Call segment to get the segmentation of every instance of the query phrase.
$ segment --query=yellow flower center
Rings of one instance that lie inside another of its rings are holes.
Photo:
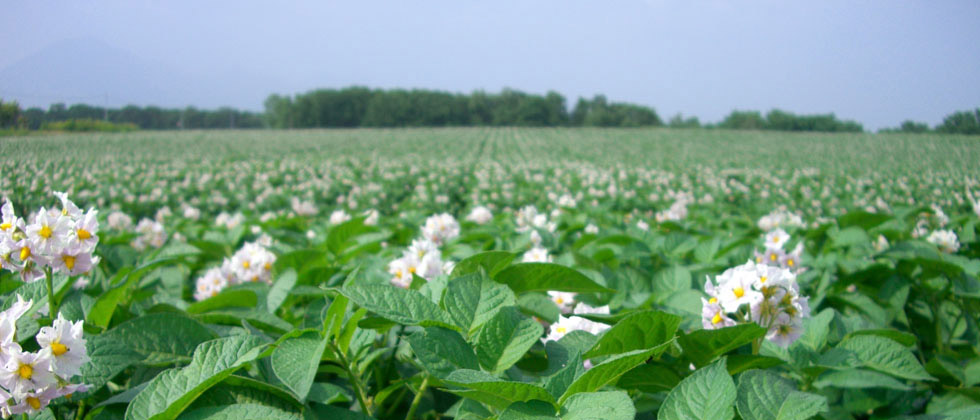
[[[248,260],[244,260],[242,264],[243,268],[247,269],[250,268],[250,262]]]
[[[793,259],[788,259],[787,261],[787,265],[790,267],[792,267],[796,264],[795,263]]]
[[[564,303],[564,299],[561,297],[557,297],[555,300],[556,303],[560,305]]]
[[[31,251],[29,247],[25,246],[21,248],[19,256],[21,261],[26,261],[31,255]]]
[[[68,347],[58,342],[52,342],[51,345],[52,354],[55,356],[60,356],[64,354],[68,351]]]
[[[26,400],[31,407],[35,410],[39,410],[41,407],[41,403],[39,399],[35,397],[31,396],[30,396],[26,398]]]
[[[271,270],[271,264],[268,262],[266,262],[263,266],[263,267],[266,271]]]
[[[417,269],[414,266],[409,268],[409,272],[412,274],[415,274]]]
[[[716,313],[712,318],[711,321],[713,325],[716,324],[720,323],[722,320],[720,313]]]
[[[776,261],[778,257],[775,253],[771,254],[770,255],[770,260],[772,261]]]
[[[0,225],[0,230],[6,231],[12,227],[12,224],[10,223],[3,223],[1,224]]]
[[[760,279],[760,283],[764,284],[767,280],[767,276],[761,276]]]
[[[718,299],[715,297],[711,297],[708,301],[709,303],[714,304],[718,302]]]
[[[81,228],[77,230],[77,236],[79,240],[86,240],[91,238],[92,237],[91,233],[84,229]]]
[[[567,330],[566,327],[558,327],[557,326],[556,331],[561,334],[565,334]]]
[[[773,236],[772,241],[774,243],[778,243],[779,241],[779,237],[777,236]]]
[[[76,258],[75,256],[67,255],[63,255],[62,258],[63,261],[68,270],[73,270],[74,266],[75,266]]]
[[[43,226],[42,226],[39,232],[40,236],[46,239],[50,238],[53,233],[53,231],[49,226],[45,225]]]
[[[761,263],[762,261],[762,257],[756,257],[756,263]]]
[[[403,271],[401,270],[396,270],[395,275],[396,277],[401,278],[403,274]]]
[[[23,379],[28,380],[32,378],[33,372],[33,366],[26,364],[21,364],[18,369],[18,375]]]
[[[737,287],[733,289],[733,292],[737,299],[743,297],[745,292],[743,288],[741,287]]]

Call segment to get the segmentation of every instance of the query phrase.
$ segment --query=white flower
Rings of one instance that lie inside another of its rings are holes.
[[[530,241],[533,245],[534,247],[538,247],[541,243],[542,242],[542,238],[538,232],[537,230],[532,230],[530,236]]]
[[[766,338],[776,344],[784,348],[788,347],[800,337],[802,333],[802,319],[798,317],[792,317],[788,314],[784,313],[780,313],[770,327],[767,333]]]
[[[422,232],[423,236],[438,245],[444,244],[445,242],[458,236],[460,232],[460,226],[454,217],[447,213],[443,213],[428,217],[422,227]]]
[[[388,266],[388,272],[393,275],[390,281],[394,286],[406,289],[410,287],[413,280],[413,274],[417,269],[416,265],[418,260],[410,259],[403,257],[390,262]]]
[[[52,256],[49,262],[52,267],[55,271],[73,276],[81,275],[90,272],[94,265],[99,262],[99,257],[93,257],[90,253],[83,250],[80,244],[63,248],[59,255]]]
[[[938,246],[941,251],[945,253],[955,253],[960,247],[957,236],[952,230],[935,230],[927,237],[927,241]]]
[[[726,270],[722,275],[716,277],[718,284],[716,289],[720,305],[724,308],[726,312],[736,312],[741,305],[746,304],[751,305],[762,299],[762,294],[754,289],[753,286],[758,283],[759,279],[755,272],[754,264],[750,266],[746,264]]]
[[[375,209],[369,209],[362,214],[366,217],[363,223],[368,226],[373,226],[377,225],[380,216],[379,212]]]
[[[418,259],[421,259],[430,253],[440,253],[437,244],[426,238],[414,239],[406,252],[412,254]]]
[[[197,279],[194,298],[199,301],[215,296],[224,288],[228,285],[228,278],[225,276],[220,268],[216,267],[210,269],[201,277]]]
[[[443,269],[442,269],[444,274],[448,275],[452,274],[452,272],[455,267],[455,262],[453,261],[445,261],[443,265]]]
[[[417,269],[417,274],[427,280],[430,280],[443,274],[443,263],[441,259],[441,253],[437,251],[428,253],[421,259]]]
[[[64,192],[53,192],[54,195],[61,201],[62,205],[62,215],[67,216],[73,219],[76,219],[80,217],[82,213],[80,209],[68,198],[68,194]]]
[[[575,307],[574,314],[603,314],[607,315],[610,314],[610,309],[608,305],[604,305],[599,307],[593,307],[583,302],[579,302]]]
[[[41,348],[53,361],[54,373],[63,378],[68,378],[80,374],[80,367],[90,360],[86,350],[86,341],[83,336],[82,321],[73,323],[67,320],[60,313],[50,327],[42,327],[36,337],[37,341]]]
[[[584,228],[584,232],[588,234],[597,234],[599,230],[597,226],[591,223]]]
[[[576,200],[569,194],[564,194],[557,200],[557,204],[561,207],[570,208],[576,208],[577,204]]]
[[[99,239],[97,235],[99,231],[99,223],[97,217],[97,210],[91,209],[77,220],[72,227],[72,234],[70,237],[69,245],[78,245],[83,252],[91,253],[95,248],[98,243]]]
[[[342,209],[339,209],[332,212],[328,220],[328,224],[333,225],[337,225],[345,222],[350,220],[351,216],[347,212]]]
[[[552,262],[552,257],[548,253],[546,249],[539,247],[534,247],[524,253],[522,258],[522,262]]]
[[[572,312],[575,303],[574,298],[575,300],[576,293],[568,292],[552,291],[548,291],[547,293],[551,299],[559,308],[562,313],[568,313]]]
[[[649,229],[649,224],[642,220],[639,220],[636,225],[637,228],[643,231],[648,231]]]
[[[3,367],[0,371],[0,383],[16,397],[23,396],[29,392],[42,389],[55,383],[55,379],[51,371],[51,357],[43,353],[33,353],[14,350]]]
[[[128,230],[132,227],[133,223],[132,218],[124,213],[118,211],[114,211],[108,215],[107,219],[110,229],[118,230],[121,231]]]
[[[490,210],[486,207],[482,206],[478,206],[473,208],[470,213],[466,216],[465,220],[474,222],[481,225],[489,222],[492,218],[492,214]]]
[[[184,218],[192,220],[198,220],[200,217],[200,210],[196,208],[186,204],[184,204],[182,214]]]
[[[715,297],[708,299],[702,298],[702,325],[704,329],[716,329],[735,325],[735,321],[727,316]]]
[[[882,252],[889,248],[890,245],[887,239],[884,235],[878,235],[877,240],[872,244],[876,252]]]
[[[57,255],[65,245],[71,230],[71,220],[66,217],[59,214],[53,217],[42,207],[34,221],[26,227],[26,234],[31,243],[30,247],[31,252],[46,255]]]
[[[775,230],[771,231],[765,235],[765,247],[768,249],[782,249],[786,242],[790,239],[790,235],[782,229],[778,228]]]

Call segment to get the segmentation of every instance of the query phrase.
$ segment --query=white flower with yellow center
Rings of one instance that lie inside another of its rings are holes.
[[[428,217],[422,227],[422,232],[423,236],[438,245],[444,244],[445,242],[458,236],[460,232],[460,226],[454,217],[446,212]]]
[[[64,192],[54,192],[53,194],[61,201],[62,207],[61,211],[63,216],[67,216],[73,219],[79,219],[82,215],[82,211],[68,198],[68,194]]]
[[[572,312],[575,302],[576,293],[555,291],[548,291],[547,293],[552,301],[558,306],[561,312],[566,314]]]
[[[927,241],[936,245],[937,245],[940,250],[945,253],[955,253],[960,247],[957,236],[952,230],[935,230],[927,237]]]
[[[716,329],[735,325],[735,321],[728,317],[718,302],[718,298],[712,297],[708,299],[702,298],[702,325],[704,329]]]
[[[487,207],[481,206],[477,206],[470,211],[465,220],[470,221],[482,225],[488,223],[493,218],[491,211]]]
[[[80,245],[76,244],[64,248],[60,254],[51,257],[50,262],[51,266],[58,272],[72,276],[76,276],[88,273],[92,268],[99,261],[99,257],[94,257],[89,253],[81,249]]]
[[[37,335],[36,339],[42,350],[48,354],[53,362],[54,373],[63,378],[68,378],[80,374],[80,367],[90,360],[87,354],[86,341],[83,336],[82,321],[70,322],[59,314],[50,327],[42,327]]]
[[[790,235],[782,229],[775,229],[765,235],[765,247],[768,249],[782,249],[787,242],[790,238]]]
[[[24,396],[29,392],[42,389],[55,384],[55,379],[51,371],[51,357],[44,353],[34,353],[18,351],[12,351],[6,363],[0,371],[0,384],[11,392],[15,397]]]
[[[72,230],[69,243],[72,245],[78,244],[84,252],[92,252],[98,243],[99,239],[97,235],[99,231],[99,223],[97,217],[97,210],[91,209],[75,221]]]
[[[351,220],[351,216],[347,212],[342,209],[339,209],[332,212],[329,218],[328,223],[330,225],[337,225],[345,222]]]
[[[27,237],[31,243],[31,252],[46,255],[57,255],[65,245],[69,234],[71,231],[71,222],[68,217],[60,215],[52,216],[42,207],[38,213],[33,223],[27,225],[26,230]]]
[[[534,247],[524,253],[522,257],[522,262],[552,262],[552,258],[546,249],[538,247]]]
[[[389,280],[394,286],[406,289],[410,287],[414,278],[413,275],[417,270],[418,259],[411,259],[406,256],[395,260],[389,263],[388,267],[388,271],[393,277]]]
[[[786,348],[801,336],[803,331],[802,320],[800,317],[792,317],[788,314],[784,313],[780,313],[775,320],[770,326],[766,336],[767,339],[780,346]]]
[[[758,291],[754,289],[754,285],[760,281],[755,273],[754,265],[751,267],[744,265],[726,270],[722,275],[717,277],[718,285],[716,289],[720,305],[724,308],[726,312],[736,312],[740,306],[746,304],[750,305],[762,299],[762,294]]]

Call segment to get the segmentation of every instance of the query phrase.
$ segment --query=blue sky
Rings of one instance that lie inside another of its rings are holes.
[[[0,21],[0,69],[11,68],[68,41],[101,43],[171,73],[215,86],[163,97],[130,83],[124,92],[112,91],[110,104],[163,102],[164,106],[230,106],[259,110],[268,93],[295,93],[314,88],[351,86],[426,88],[463,92],[510,87],[539,94],[554,89],[570,99],[602,93],[611,99],[653,106],[665,119],[679,112],[716,122],[733,109],[782,109],[799,113],[835,112],[839,117],[863,122],[868,129],[895,126],[906,118],[936,124],[949,112],[980,107],[980,1],[845,0],[799,1],[626,1],[363,1],[339,3],[318,1],[38,1],[6,3]],[[84,102],[101,103],[104,87],[53,92],[39,82],[11,77],[6,85],[0,79],[0,95],[30,105],[92,97]],[[103,58],[97,53],[73,60],[66,72],[85,73]],[[82,80],[103,83],[96,74]]]

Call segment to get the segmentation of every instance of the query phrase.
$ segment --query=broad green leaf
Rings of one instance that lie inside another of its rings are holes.
[[[255,292],[247,289],[231,289],[225,290],[210,298],[192,304],[187,308],[186,312],[192,314],[198,314],[218,309],[230,307],[254,307],[257,302],[257,296]]]
[[[737,409],[743,420],[805,420],[828,409],[827,403],[824,397],[797,391],[794,383],[777,375],[773,372],[761,370],[750,370],[740,374],[737,395]]]
[[[727,356],[727,367],[729,374],[734,375],[750,369],[764,369],[784,364],[785,362],[779,358],[747,354],[743,355],[737,354]]]
[[[281,409],[259,404],[237,404],[230,405],[206,407],[193,410],[184,414],[179,418],[182,420],[302,420],[302,416],[297,413],[281,410]]]
[[[854,352],[858,359],[867,367],[902,378],[916,380],[935,380],[926,371],[908,348],[893,340],[875,335],[854,336],[843,341],[837,347]]]
[[[579,393],[587,393],[596,391],[607,385],[615,382],[624,374],[642,364],[649,358],[659,355],[672,343],[667,343],[651,349],[633,351],[611,357],[594,366],[572,382],[559,399],[559,404],[562,404],[572,396]]]
[[[267,311],[253,308],[229,307],[204,313],[195,315],[195,318],[203,322],[208,323],[240,326],[243,320],[247,321],[251,324],[263,330],[278,334],[282,334],[291,330],[293,326],[282,319],[272,314]]]
[[[843,388],[883,388],[899,390],[909,390],[911,387],[888,375],[871,370],[861,369],[847,369],[845,370],[830,370],[820,375],[813,383],[814,386],[820,388],[830,387]]]
[[[753,323],[748,323],[714,330],[699,330],[679,337],[678,341],[686,356],[697,366],[704,366],[712,362],[715,358],[749,343],[756,339],[765,336],[765,329]]]
[[[415,333],[408,337],[408,341],[423,367],[433,375],[439,378],[445,378],[454,371],[461,369],[479,370],[479,363],[472,347],[455,331],[437,327],[429,327]]]
[[[297,275],[295,270],[290,269],[280,274],[270,289],[267,296],[266,307],[269,311],[274,313],[282,304],[289,295],[290,292],[297,282]]]
[[[256,337],[240,335],[216,339],[200,344],[195,351],[193,359],[190,364],[182,368],[169,369],[156,376],[147,387],[134,398],[127,408],[125,420],[162,419],[174,419],[203,392],[210,387],[220,382],[242,366],[258,357],[264,345],[263,340]]]
[[[615,292],[599,284],[574,269],[557,264],[549,263],[519,263],[506,268],[495,275],[493,280],[507,285],[516,293],[531,291],[560,291],[581,293],[600,292]]]
[[[830,326],[835,314],[834,309],[825,309],[818,314],[804,320],[804,331],[797,343],[804,344],[812,350],[816,351],[820,351],[826,344]]]
[[[451,278],[459,277],[470,274],[477,273],[481,267],[487,275],[492,277],[507,266],[515,258],[515,254],[503,251],[488,251],[472,255],[462,260],[455,265],[451,274]]]
[[[561,313],[560,309],[546,294],[535,292],[522,294],[517,300],[517,306],[525,313],[534,316],[551,323],[557,322],[558,318]]]
[[[453,329],[459,329],[453,323],[449,315],[430,300],[416,291],[403,289],[387,285],[379,285],[366,284],[348,286],[338,290],[343,294],[358,305],[384,318],[406,325],[441,326]]]
[[[736,387],[726,368],[726,362],[724,358],[708,366],[699,369],[679,383],[668,395],[661,406],[657,416],[658,420],[730,420],[735,416],[734,404],[736,400]]]
[[[516,300],[514,294],[508,287],[490,280],[483,275],[476,274],[450,279],[442,303],[449,315],[467,336],[475,331],[494,316],[503,307],[516,305]]]
[[[531,400],[531,401],[511,403],[497,418],[497,420],[558,420],[559,418],[553,405],[543,401]]]
[[[545,389],[537,385],[521,382],[506,381],[483,372],[472,370],[458,370],[448,376],[444,382],[469,389],[476,392],[456,392],[465,397],[475,399],[501,408],[505,408],[514,402],[534,400],[539,400],[554,404],[554,399]]]
[[[543,326],[532,319],[521,314],[515,306],[500,308],[498,313],[484,324],[476,336],[476,352],[480,365],[491,372],[498,373],[507,369],[519,360],[540,338],[543,332]]]
[[[331,405],[314,405],[313,410],[315,414],[314,418],[334,420],[372,420],[373,418],[361,413],[352,411],[339,407]]]
[[[326,244],[328,249],[335,255],[340,255],[349,245],[351,239],[359,235],[374,230],[369,226],[364,226],[364,217],[358,217],[332,227],[328,232]]]
[[[672,339],[682,319],[677,316],[658,311],[645,311],[632,314],[622,319],[600,336],[595,346],[582,357],[591,358],[637,350],[653,348]]]
[[[854,331],[848,334],[844,339],[866,335],[872,335],[887,338],[897,342],[907,347],[912,347],[919,341],[915,335],[905,332],[893,329],[866,329],[864,330],[860,330]]]
[[[683,267],[673,266],[655,273],[653,281],[653,290],[656,296],[666,296],[672,293],[691,289],[692,285],[692,277],[690,271]]]
[[[622,375],[617,383],[617,387],[622,388],[627,390],[638,389],[645,392],[652,393],[672,390],[681,381],[681,377],[673,370],[665,366],[651,363],[638,366]]]
[[[633,420],[637,414],[632,400],[626,392],[620,391],[608,391],[606,392],[593,392],[576,394],[567,399],[561,408],[561,420],[590,420],[594,419],[611,420]]]
[[[317,331],[306,331],[300,336],[287,339],[281,342],[272,353],[270,360],[273,371],[280,381],[296,394],[300,401],[305,401],[315,377],[320,360],[327,344],[327,339],[323,338]]]

